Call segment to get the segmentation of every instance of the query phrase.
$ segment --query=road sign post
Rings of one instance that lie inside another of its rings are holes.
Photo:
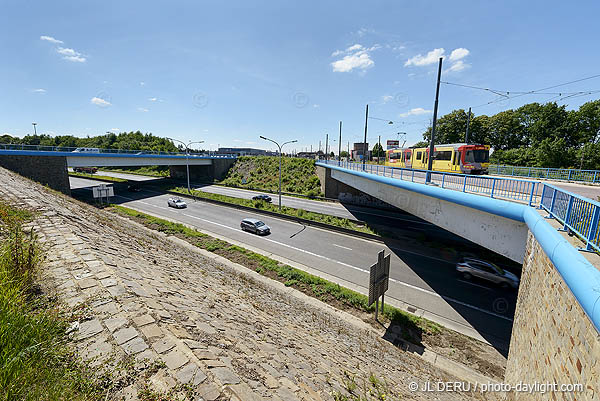
[[[93,196],[95,199],[99,199],[100,205],[104,204],[103,203],[103,198],[106,197],[107,204],[109,204],[110,203],[109,198],[114,196],[114,189],[112,185],[113,184],[100,184],[102,185],[92,187],[93,192]]]
[[[389,280],[390,259],[390,255],[384,256],[384,252],[383,250],[378,253],[378,259],[377,263],[373,264],[370,269],[369,292],[369,306],[374,303],[376,304],[375,315],[375,319],[378,320],[379,300],[380,296],[382,299],[381,310],[383,314],[384,306],[384,295],[388,288]]]

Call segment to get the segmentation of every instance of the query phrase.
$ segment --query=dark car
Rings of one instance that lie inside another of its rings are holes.
[[[255,196],[251,199],[256,200],[261,200],[267,202],[271,202],[272,200],[273,199],[269,196],[264,194],[260,194]]]
[[[456,268],[457,272],[461,273],[464,278],[469,280],[473,278],[479,278],[499,285],[505,288],[511,288],[516,289],[519,285],[519,278],[514,274],[492,263],[480,259],[470,258],[464,258],[461,262],[457,263]]]
[[[240,226],[243,231],[247,231],[252,232],[256,234],[262,235],[266,235],[270,233],[270,227],[263,222],[257,219],[251,218],[246,218],[241,221]]]
[[[141,191],[139,184],[131,184],[127,186],[127,190],[131,192],[137,192]]]

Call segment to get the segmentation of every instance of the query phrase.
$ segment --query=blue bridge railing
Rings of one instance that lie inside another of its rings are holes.
[[[479,176],[404,168],[351,162],[341,161],[328,161],[322,160],[319,162],[353,170],[395,178],[406,181],[421,183],[429,182],[434,185],[444,188],[496,198],[522,202],[532,206],[539,201],[541,194],[540,183],[535,181],[499,177]]]
[[[85,148],[81,147],[62,147],[38,145],[12,144],[0,144],[0,150],[25,151],[56,152],[64,152],[79,153],[87,155],[92,153],[111,154],[142,155],[160,155],[167,156],[171,155],[178,156],[185,156],[186,152],[170,152],[164,151],[142,150],[112,149],[102,149],[94,150],[93,152],[79,151],[81,149],[98,149],[90,147]],[[220,154],[216,154],[212,152],[204,152],[200,153],[189,153],[188,156],[196,156],[216,158],[236,158],[232,155]]]
[[[588,170],[568,169],[548,168],[526,167],[503,165],[490,165],[488,169],[489,174],[498,175],[503,175],[534,178],[545,179],[558,180],[575,181],[593,183],[600,183],[600,170]]]
[[[598,228],[600,213],[600,203],[594,201],[572,193],[548,184],[544,184],[541,198],[540,207],[548,212],[550,217],[554,218],[562,224],[565,231],[570,231],[576,234],[586,245],[584,250],[600,252],[600,232]]]

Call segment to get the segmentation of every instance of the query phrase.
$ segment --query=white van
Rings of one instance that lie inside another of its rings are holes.
[[[100,149],[98,148],[93,148],[79,147],[81,148],[76,148],[73,152],[92,153],[100,153]]]

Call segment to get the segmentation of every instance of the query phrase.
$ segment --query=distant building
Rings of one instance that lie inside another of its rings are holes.
[[[276,152],[268,151],[263,149],[247,148],[219,148],[217,152],[218,154],[222,154],[238,156],[273,156],[278,154]]]
[[[351,159],[357,161],[362,161],[364,156],[366,151],[366,154],[367,160],[370,156],[370,152],[371,153],[368,149],[368,143],[364,143],[360,142],[362,143],[355,143],[353,144],[353,148],[351,152]]]
[[[324,154],[322,151],[319,151],[315,152],[298,152],[296,156],[296,157],[303,158],[313,159],[317,159],[324,156]]]

